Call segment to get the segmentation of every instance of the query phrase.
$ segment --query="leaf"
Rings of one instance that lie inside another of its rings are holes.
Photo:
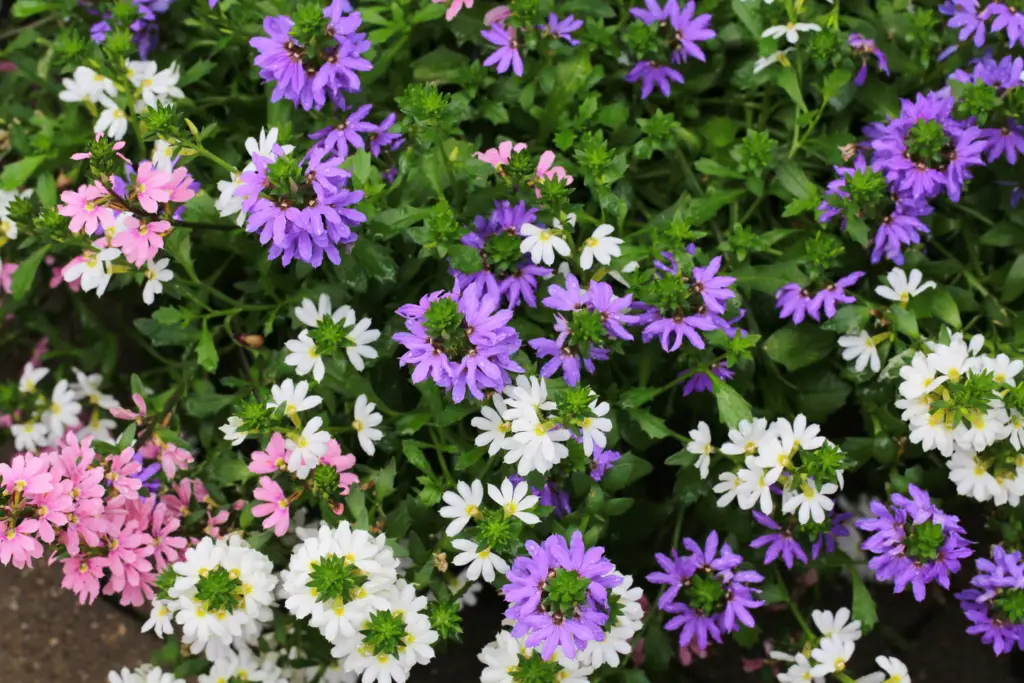
[[[616,498],[608,500],[604,508],[604,513],[609,517],[619,516],[631,509],[635,503],[635,499],[631,498]]]
[[[17,0],[11,9],[11,16],[15,19],[25,19],[55,9],[60,9],[62,3],[52,0]]]
[[[209,417],[215,415],[225,408],[232,404],[235,398],[234,395],[224,395],[213,393],[204,393],[200,394],[194,394],[188,397],[185,402],[186,411],[193,417]]]
[[[866,223],[859,217],[851,212],[847,212],[847,233],[855,241],[862,246],[867,246],[869,239],[869,229]]]
[[[666,465],[682,467],[692,466],[695,462],[698,456],[695,454],[683,449],[668,457],[665,461]]]
[[[789,283],[805,284],[806,278],[796,263],[779,262],[771,265],[763,265],[745,266],[736,269],[729,274],[735,277],[737,286],[774,295],[777,290]]]
[[[215,62],[205,59],[201,59],[190,66],[181,77],[178,86],[183,87],[199,81],[213,70],[215,66]]]
[[[394,459],[391,459],[386,466],[377,471],[373,478],[375,485],[376,495],[379,502],[383,500],[395,491],[396,464]]]
[[[936,317],[945,322],[955,329],[959,329],[962,324],[958,308],[956,303],[947,290],[943,289],[935,289],[932,298],[932,311]]]
[[[622,394],[619,399],[619,405],[624,408],[637,408],[643,406],[662,391],[662,387],[655,387],[635,387]]]
[[[831,70],[825,80],[822,89],[823,97],[826,101],[832,99],[851,80],[852,74],[851,70],[839,68]]]
[[[724,148],[730,146],[734,140],[737,132],[737,124],[732,118],[723,116],[716,116],[708,119],[701,125],[700,130],[704,137],[706,142],[712,147],[717,148]]]
[[[647,475],[654,469],[649,462],[630,453],[625,453],[613,466],[601,481],[602,488],[610,492],[615,492],[625,488],[634,482]]]
[[[402,440],[402,451],[409,463],[425,474],[433,476],[433,472],[429,462],[420,447],[421,443],[414,440]],[[438,457],[445,457],[442,453]]]
[[[196,349],[198,364],[210,373],[215,372],[219,363],[219,356],[211,334],[205,321],[204,321],[198,343]]]
[[[816,197],[818,193],[817,187],[809,180],[803,170],[797,165],[791,161],[787,160],[776,165],[776,177],[783,188],[798,198],[802,199],[806,199],[810,197]]]
[[[368,275],[380,281],[394,281],[397,267],[389,249],[384,245],[368,238],[364,238],[357,241],[352,251],[353,256],[363,267]]]
[[[458,81],[460,71],[469,64],[469,58],[464,54],[445,47],[439,47],[412,62],[413,74],[413,80],[421,82],[446,83]]]
[[[211,464],[214,476],[219,483],[226,485],[241,483],[257,475],[249,470],[248,465],[241,457],[231,453],[215,459]]]
[[[456,460],[455,467],[456,471],[462,471],[471,467],[479,461],[487,450],[486,447],[475,447],[461,453]]]
[[[735,179],[742,179],[745,177],[743,173],[730,169],[711,158],[702,158],[697,160],[694,164],[695,169],[701,174],[714,177],[721,177]]]
[[[860,576],[855,572],[851,572],[851,579],[853,587],[852,608],[852,618],[861,622],[862,633],[868,634],[878,622],[878,618],[876,605],[869,591]]]
[[[15,190],[22,186],[26,181],[47,158],[43,155],[36,155],[26,157],[18,161],[11,163],[5,165],[0,173],[0,189],[9,190]]]
[[[1003,289],[1001,299],[1002,303],[1009,303],[1015,300],[1024,293],[1024,254],[1020,254],[1014,261],[1009,270],[1003,285]]]
[[[897,331],[913,339],[917,339],[920,335],[916,317],[913,313],[902,307],[893,305],[889,310],[888,316],[895,324]]]
[[[712,384],[721,421],[731,428],[735,427],[741,420],[750,420],[752,416],[751,406],[735,389],[712,373],[709,373]]]
[[[182,322],[185,318],[185,312],[179,308],[171,306],[163,307],[153,312],[152,318],[161,324],[166,325],[173,325]]]
[[[31,288],[35,275],[51,245],[44,245],[34,251],[20,263],[18,268],[11,277],[11,296],[17,301],[22,300],[27,294]]]
[[[788,68],[779,71],[776,80],[777,84],[784,89],[792,101],[796,104],[798,111],[805,112],[808,110],[805,102],[802,93],[797,76],[794,70]]]
[[[56,205],[58,201],[58,196],[56,182],[52,174],[47,173],[43,173],[38,176],[36,184],[36,194],[40,202],[43,207],[51,207]]]
[[[630,414],[645,433],[652,439],[662,439],[671,435],[671,431],[667,427],[664,420],[645,410],[631,410]]]
[[[720,209],[747,193],[742,189],[733,189],[721,191],[698,198],[690,202],[686,214],[687,219],[692,227],[700,226],[715,216]]]
[[[449,247],[448,252],[452,267],[465,274],[472,274],[480,271],[483,266],[481,256],[479,251],[467,245],[461,244],[456,244]]]
[[[773,333],[765,342],[764,349],[771,359],[792,371],[808,366],[829,356],[836,347],[836,334],[808,325],[802,326],[786,326]]]

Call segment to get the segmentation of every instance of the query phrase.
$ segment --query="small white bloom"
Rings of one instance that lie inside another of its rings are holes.
[[[905,306],[913,296],[917,296],[928,289],[936,287],[936,283],[932,281],[923,282],[923,273],[917,269],[912,269],[909,275],[899,267],[892,269],[886,276],[888,285],[880,285],[875,288],[875,292],[880,296],[888,300],[900,303]]]
[[[740,483],[737,488],[736,495],[739,504],[742,509],[747,510],[759,505],[762,512],[767,515],[773,511],[773,502],[770,488],[778,479],[781,473],[781,469],[766,470],[759,466],[756,459],[749,455],[745,461],[745,467],[737,473]]]
[[[1017,359],[1010,359],[1005,353],[1000,353],[994,358],[985,356],[981,358],[980,370],[991,372],[996,382],[1007,384],[1012,387],[1016,386],[1016,377],[1024,368],[1024,361]]]
[[[173,633],[173,612],[167,600],[153,599],[150,615],[147,621],[142,625],[141,632],[146,632],[152,630],[158,637],[162,638]]]
[[[642,588],[633,586],[633,576],[617,574],[623,579],[620,584],[609,590],[617,599],[620,614],[614,623],[606,623],[603,628],[604,632],[604,639],[600,641],[591,640],[582,654],[578,655],[579,662],[595,669],[603,664],[618,668],[622,660],[632,652],[632,639],[642,626],[643,618],[643,609],[640,602],[643,596]]]
[[[793,48],[785,48],[787,49],[777,51],[769,55],[757,59],[753,68],[753,73],[756,74],[775,64],[780,63],[787,64],[788,60],[787,55],[795,49]]]
[[[308,394],[309,384],[304,380],[296,383],[289,377],[279,384],[271,387],[272,400],[267,402],[266,407],[274,409],[284,406],[286,415],[293,416],[300,412],[311,409],[321,404],[323,400],[320,396]]]
[[[898,388],[899,394],[906,399],[913,400],[932,392],[945,382],[946,377],[938,377],[935,369],[929,361],[927,355],[922,352],[917,352],[912,358],[910,363],[901,367],[899,373],[902,381]]]
[[[783,504],[782,511],[787,514],[791,514],[796,510],[799,523],[806,526],[811,518],[817,524],[823,523],[825,519],[825,513],[833,509],[835,503],[827,496],[835,494],[838,490],[838,486],[831,482],[824,484],[819,491],[811,480],[805,480],[799,492],[793,492]]]
[[[65,281],[70,283],[81,279],[81,290],[87,292],[95,290],[97,297],[101,297],[105,291],[112,277],[109,264],[121,255],[121,251],[116,248],[107,248],[98,252],[88,251],[82,255],[81,260],[77,260],[68,265],[62,273]]]
[[[780,683],[811,683],[812,680],[816,680],[811,673],[812,667],[810,662],[804,654],[799,653],[794,657],[786,661],[793,661],[792,665],[784,672],[778,674],[777,679]],[[772,652],[773,657],[780,653]]]
[[[173,172],[178,148],[164,140],[160,139],[155,141],[151,157],[152,164],[158,170],[166,172]]]
[[[875,674],[877,680],[881,683],[912,683],[910,674],[906,665],[900,660],[894,657],[879,656],[875,659],[876,663],[883,671]],[[862,677],[858,682],[864,681],[866,677]]]
[[[62,79],[63,89],[58,95],[60,100],[66,102],[88,102],[97,103],[104,99],[115,97],[118,92],[114,81],[84,66],[75,67],[71,77]]]
[[[461,481],[456,483],[456,491],[445,491],[441,499],[447,504],[439,510],[439,515],[444,518],[452,520],[445,531],[447,536],[455,536],[460,533],[471,520],[479,516],[484,494],[482,481],[476,480],[469,484]]]
[[[105,107],[94,124],[93,131],[96,133],[101,133],[115,140],[122,140],[126,134],[129,125],[127,116],[120,106],[110,99],[105,99],[100,103]]]
[[[720,496],[717,502],[717,507],[725,507],[736,498],[739,492],[739,488],[743,483],[735,472],[724,472],[719,475],[719,482],[713,487],[712,491]]]
[[[531,494],[529,484],[524,480],[514,485],[507,477],[502,483],[500,489],[492,484],[488,484],[488,495],[495,503],[503,508],[506,517],[516,517],[526,524],[530,525],[537,524],[540,520],[538,516],[526,511],[538,505],[539,498]]]
[[[1001,492],[1000,484],[988,470],[988,465],[980,459],[977,453],[971,449],[956,447],[947,464],[950,470],[949,478],[956,486],[958,494],[975,499],[980,502],[984,502],[1000,496]]]
[[[156,261],[150,260],[147,262],[146,269],[144,274],[146,279],[142,294],[143,301],[148,305],[152,305],[155,300],[155,295],[163,293],[163,283],[173,280],[174,275],[169,266],[169,258],[163,258]]]
[[[143,110],[147,108],[156,108],[158,104],[170,104],[175,100],[184,98],[184,93],[177,85],[180,79],[180,73],[177,64],[173,62],[169,67],[156,72],[156,64],[151,62],[152,66],[137,74],[132,82],[139,90],[139,97],[144,105],[141,109],[137,103],[136,110]]]
[[[248,435],[248,432],[237,430],[243,423],[240,417],[231,416],[226,423],[218,428],[224,434],[224,439],[230,442],[233,446],[237,446],[243,442]]]
[[[488,583],[493,583],[497,574],[503,575],[509,570],[509,564],[489,548],[480,549],[473,541],[462,539],[455,539],[451,543],[456,549],[462,551],[452,560],[455,566],[464,566],[469,565],[466,571],[466,576],[469,581],[474,581],[481,578]]]
[[[777,419],[771,426],[766,434],[758,443],[758,454],[756,462],[759,466],[772,469],[777,478],[791,463],[793,457],[801,447],[804,451],[815,451],[825,443],[825,438],[819,435],[820,428],[817,424],[809,423],[803,414],[799,414],[792,422],[784,418]]]
[[[382,423],[382,415],[375,411],[375,403],[369,402],[366,396],[362,394],[357,398],[354,408],[354,418],[352,425],[356,431],[359,444],[363,451],[368,455],[375,455],[375,443],[383,438],[383,432],[375,428]]]
[[[26,363],[23,367],[22,373],[19,379],[18,388],[21,393],[31,394],[36,392],[39,382],[49,374],[50,370],[42,366],[33,366],[32,363]]]
[[[307,478],[311,470],[319,464],[320,460],[327,452],[330,435],[326,431],[322,431],[323,421],[321,417],[315,416],[307,422],[300,433],[294,434],[286,440],[286,446],[290,451],[288,458],[288,469],[296,474],[298,478],[303,479]]]
[[[762,32],[761,37],[764,38],[768,37],[777,39],[785,36],[787,40],[790,44],[796,44],[799,39],[800,33],[809,31],[814,32],[819,32],[823,29],[818,24],[810,23],[790,22],[786,24],[773,26],[766,29]]]
[[[245,142],[245,148],[251,157],[260,156],[272,159],[277,158],[274,149],[278,141],[279,131],[276,127],[272,127],[268,132],[265,128],[261,128],[259,139],[252,137],[248,138]],[[286,155],[294,150],[294,145],[283,145],[282,148]]]
[[[557,406],[556,402],[548,400],[546,383],[544,379],[519,374],[516,378],[516,384],[505,387],[503,391],[506,397],[505,409],[501,410],[502,416],[505,420],[514,422],[519,421],[523,424],[531,424],[541,421],[542,412],[555,410]]]
[[[350,326],[355,325],[355,312],[351,307],[344,305],[334,309],[329,295],[322,293],[315,304],[311,299],[306,298],[293,311],[297,319],[305,326],[311,328],[316,328],[323,319],[330,318],[335,322]]]
[[[41,422],[30,422],[21,424],[12,424],[11,428],[11,432],[14,439],[15,449],[20,452],[25,451],[34,451],[48,444],[50,434],[46,425]]]
[[[595,260],[602,265],[609,265],[612,258],[621,256],[621,250],[619,245],[623,243],[622,239],[611,236],[615,228],[608,224],[602,224],[595,229],[591,236],[584,241],[580,259],[580,267],[585,271],[590,270]]]
[[[346,355],[350,363],[357,371],[362,372],[364,368],[364,359],[376,359],[378,355],[377,351],[370,345],[380,337],[381,332],[370,327],[373,322],[368,318],[363,318],[349,331],[346,337],[348,344],[345,348]]]
[[[699,455],[695,465],[699,470],[701,479],[708,478],[711,456],[716,451],[711,442],[711,436],[709,427],[704,421],[700,421],[696,429],[690,430],[688,434],[691,440],[686,446],[686,450],[691,453]]]
[[[555,252],[566,258],[570,255],[570,249],[567,242],[560,236],[556,234],[553,230],[539,227],[530,223],[524,223],[520,229],[520,235],[524,238],[520,246],[521,252],[525,254],[529,253],[533,264],[543,263],[548,266],[554,265],[555,257]]]
[[[765,437],[768,429],[768,421],[763,418],[757,418],[752,421],[748,420],[741,420],[735,429],[730,429],[728,435],[729,442],[721,446],[722,453],[729,455],[752,455],[756,454],[759,442]]]
[[[844,639],[856,642],[862,637],[861,624],[858,620],[851,620],[851,611],[844,606],[834,613],[827,610],[812,610],[812,620],[823,637]]]
[[[589,457],[593,455],[595,445],[601,448],[605,448],[607,444],[606,433],[610,431],[613,426],[611,420],[603,416],[608,414],[610,407],[608,403],[595,400],[588,405],[593,415],[586,417],[579,426],[583,442],[584,453]]]
[[[161,669],[152,665],[144,664],[133,670],[126,667],[119,670],[113,670],[108,673],[107,683],[185,683],[184,680],[176,677],[171,673],[165,672]]]
[[[517,471],[520,476],[525,476],[534,471],[545,473],[568,456],[568,449],[564,444],[571,436],[570,431],[557,427],[552,421],[542,423],[538,422],[532,426],[515,432],[511,439],[512,443],[505,455],[504,462],[508,464],[517,464]],[[513,422],[513,428],[517,427]]]
[[[237,214],[236,224],[242,226],[245,221],[245,215],[243,211],[244,198],[235,192],[243,185],[241,173],[231,173],[231,180],[220,180],[217,184],[217,188],[220,194],[214,205],[221,217],[228,217]]]
[[[119,403],[113,396],[103,393],[100,388],[104,377],[99,373],[87,374],[76,368],[72,368],[77,380],[71,385],[76,397],[80,401],[86,401],[91,405],[108,410],[119,407]]]
[[[494,456],[501,450],[512,428],[512,423],[503,419],[502,414],[506,411],[505,400],[496,392],[493,397],[494,407],[484,406],[481,410],[481,415],[473,418],[470,425],[482,432],[476,436],[474,443],[477,447],[488,446],[488,456]]]
[[[875,338],[870,335],[866,330],[862,330],[856,335],[843,335],[838,338],[838,345],[843,348],[842,358],[847,361],[854,361],[855,372],[862,372],[870,365],[872,372],[877,373],[881,371],[881,362]]]
[[[318,382],[323,381],[326,371],[325,364],[307,330],[303,329],[297,339],[287,341],[285,345],[290,352],[285,358],[284,362],[288,365],[295,367],[296,372],[300,377],[312,373],[314,378]]]
[[[824,676],[831,673],[843,671],[854,652],[855,646],[853,641],[845,638],[825,637],[818,643],[818,647],[811,651],[811,658],[814,662],[811,672],[812,676]]]
[[[69,383],[65,378],[57,382],[52,392],[49,406],[42,415],[41,420],[46,423],[53,436],[62,435],[66,429],[76,427],[79,423],[82,406],[76,399],[75,392],[71,390]]]

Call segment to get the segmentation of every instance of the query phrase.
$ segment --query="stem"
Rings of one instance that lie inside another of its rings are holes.
[[[812,639],[815,637],[813,632],[805,619],[791,598],[783,577],[777,566],[773,566],[774,571],[777,580],[782,587],[785,600],[791,611],[794,617],[800,625],[806,636]]]
[[[222,158],[201,146],[193,146],[189,145],[189,148],[195,151],[198,156],[201,156],[215,163],[225,169],[232,175],[237,174],[237,169]]]

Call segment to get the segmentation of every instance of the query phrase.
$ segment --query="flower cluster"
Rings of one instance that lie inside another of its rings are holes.
[[[579,45],[580,41],[571,35],[584,26],[584,22],[571,14],[561,20],[554,12],[549,15],[545,24],[533,25],[506,6],[499,6],[488,13],[484,20],[486,27],[480,31],[480,36],[495,49],[483,61],[484,66],[494,66],[499,74],[505,74],[510,68],[517,77],[522,77],[524,73],[524,64],[520,51],[525,45],[528,36],[532,29],[536,29],[537,39],[546,39],[563,40],[571,46]],[[458,10],[448,12],[450,22]],[[453,8],[463,0],[454,0]]]
[[[966,630],[970,634],[980,636],[983,643],[991,645],[997,656],[1024,647],[1024,565],[1020,551],[1009,552],[1000,544],[991,547],[990,558],[979,557],[975,559],[977,573],[971,578],[971,588],[955,595],[970,624]]]
[[[347,304],[333,309],[330,297],[326,294],[321,294],[316,303],[306,298],[294,311],[295,317],[306,328],[301,330],[297,338],[286,342],[286,348],[290,352],[285,359],[286,364],[293,367],[299,376],[312,375],[315,381],[322,382],[326,374],[325,360],[340,355],[342,349],[351,366],[361,373],[365,367],[365,360],[377,359],[377,350],[371,345],[380,338],[380,331],[371,327],[372,321],[368,317],[357,320],[355,311]]]
[[[683,76],[675,66],[692,59],[702,62],[706,62],[706,56],[699,43],[711,40],[717,36],[717,32],[711,28],[711,14],[696,14],[696,0],[688,0],[681,8],[678,0],[666,0],[663,6],[655,0],[645,0],[645,6],[630,8],[630,14],[643,23],[632,25],[628,38],[641,57],[624,78],[629,83],[642,82],[641,99],[647,99],[656,86],[665,98],[670,96],[672,83],[680,84],[684,82]]]

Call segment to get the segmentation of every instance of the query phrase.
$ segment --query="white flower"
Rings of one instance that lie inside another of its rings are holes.
[[[1015,378],[1024,368],[1024,361],[1017,359],[1010,359],[1005,353],[1000,353],[995,358],[987,357],[982,357],[979,370],[991,372],[995,381],[1001,383],[1005,383],[1012,387],[1016,386]]]
[[[534,657],[541,657],[540,651],[525,645],[525,638],[516,639],[508,631],[501,631],[496,636],[495,640],[485,646],[478,656],[479,661],[486,666],[480,677],[480,683],[512,683],[517,680],[514,676],[520,665],[520,657],[530,660]],[[558,657],[556,661],[561,670],[554,672],[553,680],[559,683],[588,683],[588,677],[595,669],[591,666],[585,666],[564,657]],[[583,657],[582,653],[578,656]]]
[[[287,355],[284,362],[288,365],[295,367],[296,372],[299,376],[304,376],[312,372],[314,379],[318,382],[323,380],[326,370],[322,357],[318,354],[315,343],[305,328],[300,333],[297,339],[287,341],[285,345],[291,353]]]
[[[786,48],[785,50],[781,50],[760,58],[756,60],[753,69],[753,73],[756,74],[777,63],[789,64],[786,55],[794,50],[794,48]]]
[[[501,410],[502,417],[508,421],[522,420],[524,424],[531,424],[541,421],[541,411],[554,411],[558,405],[553,401],[548,400],[545,380],[533,376],[519,375],[516,379],[516,385],[509,385],[503,390],[506,397],[505,408]]]
[[[170,602],[166,600],[153,599],[150,615],[147,621],[142,625],[141,632],[146,632],[152,630],[158,637],[162,638],[173,633],[173,612],[170,606]]]
[[[355,313],[351,307],[344,305],[334,310],[329,294],[324,293],[319,296],[316,303],[306,297],[294,311],[294,315],[305,327],[314,328],[318,326],[320,322],[326,318],[331,318],[334,322],[352,326],[355,322]],[[276,138],[276,128],[272,130]]]
[[[810,23],[790,22],[786,24],[773,26],[766,29],[762,32],[761,37],[764,38],[768,37],[777,39],[784,36],[790,44],[794,44],[798,42],[800,33],[809,31],[818,32],[822,30],[818,24]]]
[[[142,294],[143,301],[148,305],[152,305],[155,300],[155,295],[163,293],[163,283],[171,281],[174,276],[169,267],[169,258],[163,258],[154,262],[151,258],[147,263],[144,275],[146,279]]]
[[[530,494],[530,486],[525,480],[514,485],[507,477],[502,483],[500,489],[492,484],[488,484],[488,495],[494,502],[503,508],[506,517],[516,517],[526,524],[530,525],[537,524],[540,520],[538,516],[526,511],[536,506],[539,501],[537,496]]]
[[[962,421],[957,423],[953,431],[953,438],[957,445],[980,452],[997,441],[1008,438],[1013,431],[1007,411],[1001,407],[994,407],[986,412],[976,411],[969,415],[970,427],[964,425]],[[949,452],[943,454],[948,456]]]
[[[81,290],[87,292],[95,290],[98,297],[102,296],[106,289],[112,276],[108,264],[122,254],[118,248],[107,248],[98,252],[94,251],[88,251],[82,255],[81,260],[75,260],[66,267],[63,272],[63,279],[69,283],[81,279]]]
[[[809,423],[803,414],[799,414],[792,422],[784,418],[778,418],[758,444],[758,455],[756,461],[759,466],[772,469],[777,478],[791,463],[793,455],[801,448],[807,451],[818,450],[825,442],[825,438],[819,435],[820,428],[817,424]]]
[[[932,281],[922,282],[923,278],[922,272],[917,269],[912,269],[909,275],[899,267],[891,269],[886,278],[889,285],[880,285],[875,288],[875,292],[885,299],[906,305],[912,297],[917,296],[928,289],[936,287],[936,283]]]
[[[453,560],[453,564],[459,567],[469,565],[466,574],[467,580],[474,581],[481,578],[488,583],[493,583],[498,574],[503,575],[508,571],[509,567],[505,560],[495,553],[489,547],[481,549],[472,541],[464,539],[454,539],[451,544],[457,549],[461,551]]]
[[[224,439],[228,441],[234,446],[241,444],[248,436],[248,432],[237,430],[243,424],[243,420],[235,416],[231,416],[226,423],[218,428],[224,434]]]
[[[639,267],[639,263],[635,260],[629,262],[618,271],[613,270],[608,272],[608,276],[624,286],[629,287],[629,282],[624,278],[624,274],[628,274],[636,271]]]
[[[382,440],[383,432],[376,428],[382,421],[382,415],[375,411],[375,403],[369,402],[366,396],[362,394],[357,399],[353,410],[354,416],[352,426],[356,431],[359,444],[363,451],[368,455],[375,455],[375,442]]]
[[[719,482],[713,487],[712,491],[720,496],[717,502],[717,507],[725,507],[736,498],[739,492],[739,488],[743,482],[734,472],[724,472],[719,475]]]
[[[517,471],[520,476],[525,476],[534,471],[545,473],[568,456],[568,449],[563,443],[571,437],[571,433],[565,429],[559,428],[552,422],[538,423],[534,426],[515,432],[510,440],[512,443],[505,455],[504,462],[508,464],[518,463]],[[513,428],[517,427],[513,422]]]
[[[899,373],[902,381],[898,388],[898,392],[903,398],[912,400],[932,392],[945,382],[946,377],[938,377],[935,369],[929,361],[928,356],[921,352],[917,352],[912,358],[910,363],[901,367]]]
[[[875,659],[876,663],[883,671],[868,675],[857,679],[857,683],[911,683],[911,678],[907,666],[900,660],[894,657],[879,656]]]
[[[12,424],[11,430],[14,441],[15,449],[20,452],[25,451],[35,451],[41,447],[46,446],[49,442],[50,432],[46,425],[41,422],[31,422],[20,424]]]
[[[818,647],[811,651],[811,659],[815,662],[810,672],[814,676],[824,676],[831,673],[843,671],[847,663],[854,653],[855,645],[853,641],[845,638],[825,637],[818,642]]]
[[[583,419],[579,426],[583,442],[584,453],[592,457],[595,445],[601,448],[605,448],[607,444],[606,433],[610,431],[613,426],[611,420],[605,417],[611,408],[608,403],[595,400],[588,405],[592,415]]]
[[[65,378],[57,382],[53,389],[49,405],[46,411],[42,414],[41,421],[47,424],[49,430],[54,436],[63,435],[65,429],[76,427],[79,423],[82,406],[76,399],[75,393],[70,387],[69,383]]]
[[[118,92],[114,81],[97,73],[88,67],[80,66],[75,68],[71,77],[62,79],[64,89],[57,95],[62,102],[89,102],[96,103],[106,98],[115,97]]]
[[[957,493],[963,496],[970,497],[980,502],[984,502],[1000,496],[1001,490],[1000,484],[988,470],[988,465],[980,460],[974,450],[959,448],[953,450],[953,455],[947,463],[950,471],[949,478],[956,485]]]
[[[231,651],[227,655],[213,662],[209,673],[197,676],[198,683],[224,683],[230,681],[238,681],[260,683],[283,683],[286,679],[282,678],[281,670],[271,658],[258,659],[248,647],[243,646]]]
[[[94,124],[93,131],[96,133],[101,133],[115,140],[122,140],[127,132],[128,126],[128,120],[127,116],[120,106],[110,99],[105,99],[100,103],[105,107]]]
[[[477,447],[488,445],[488,456],[493,456],[500,451],[512,427],[511,421],[505,421],[502,416],[506,409],[505,402],[499,394],[495,393],[493,397],[494,407],[484,406],[481,410],[481,416],[474,417],[471,421],[471,426],[482,431],[476,437],[474,442]]]
[[[567,242],[551,229],[542,228],[530,223],[524,223],[520,229],[520,235],[524,237],[520,247],[522,254],[529,253],[533,264],[543,263],[548,266],[554,265],[556,250],[561,256],[566,257],[570,255],[570,249]]]
[[[632,651],[632,639],[642,626],[643,610],[640,601],[643,596],[642,588],[633,586],[633,576],[617,574],[623,578],[620,584],[609,590],[617,598],[619,615],[614,623],[606,623],[603,628],[604,632],[604,639],[600,641],[592,640],[587,643],[587,647],[578,657],[579,661],[587,666],[597,668],[604,664],[618,668],[623,657],[627,657]]]
[[[276,409],[284,405],[286,415],[290,417],[320,405],[323,400],[320,396],[308,394],[309,384],[305,380],[295,383],[291,378],[287,378],[279,385],[273,385],[271,389],[272,400],[267,402],[267,408]]]
[[[372,321],[368,318],[363,318],[349,331],[346,337],[348,344],[345,348],[346,355],[351,365],[360,373],[364,368],[364,359],[374,359],[378,357],[378,353],[370,344],[378,339],[381,333],[379,330],[371,328]]]
[[[153,62],[134,62],[136,69],[130,79],[139,91],[138,95],[145,107],[135,106],[140,111],[147,108],[155,109],[158,104],[171,104],[174,100],[184,98],[184,93],[177,85],[180,79],[180,74],[177,64],[173,63],[167,68],[157,71],[157,65]],[[129,67],[130,74],[133,68]]]
[[[226,217],[238,214],[236,222],[239,226],[243,225],[245,220],[245,215],[242,211],[244,198],[236,194],[236,190],[241,187],[243,183],[242,178],[240,173],[231,173],[231,180],[222,180],[217,182],[217,188],[220,194],[214,205],[221,217]]]
[[[767,515],[773,511],[773,503],[770,488],[778,479],[781,473],[780,469],[765,470],[759,465],[754,457],[748,456],[745,461],[745,468],[736,473],[740,481],[736,493],[737,501],[742,509],[747,510],[759,504],[761,511]]]
[[[799,653],[794,657],[786,661],[792,661],[793,663],[785,672],[778,674],[777,679],[780,683],[809,683],[813,680],[817,680],[811,673],[812,667],[810,662],[804,654]],[[780,653],[772,652],[773,657]]]
[[[476,518],[480,513],[480,506],[483,500],[484,490],[481,481],[476,480],[469,484],[461,481],[456,484],[456,491],[446,491],[442,496],[442,500],[447,504],[438,511],[441,517],[452,520],[445,531],[447,536],[455,536],[463,530],[470,520]]]
[[[608,224],[602,224],[595,229],[591,236],[583,242],[583,249],[580,256],[580,267],[587,272],[593,265],[594,260],[603,265],[609,265],[612,258],[621,256],[621,250],[619,245],[623,243],[622,239],[611,236],[614,231],[614,227]]]
[[[308,421],[303,428],[301,433],[294,434],[286,440],[286,446],[290,451],[288,458],[288,470],[294,472],[301,479],[307,478],[311,470],[320,462],[320,458],[327,453],[330,436],[326,431],[320,431],[324,421],[317,415]]]
[[[690,430],[688,434],[691,440],[686,447],[687,452],[698,455],[695,465],[699,470],[701,479],[706,479],[709,473],[711,454],[715,452],[715,449],[711,442],[711,434],[708,426],[704,421],[700,421],[696,429]]]
[[[21,393],[31,394],[36,392],[38,383],[48,375],[50,371],[48,368],[41,366],[33,366],[32,363],[26,363],[23,367],[22,373],[19,379],[18,388]]]
[[[119,671],[110,671],[108,674],[107,683],[185,683],[184,679],[176,678],[172,673],[168,673],[157,667],[147,664],[140,666],[134,670],[130,670],[126,666]]]
[[[860,621],[856,620],[850,620],[851,614],[849,608],[843,607],[834,612],[826,610],[812,610],[812,620],[823,637],[843,639],[857,642],[862,636]]]
[[[176,155],[178,148],[164,140],[160,139],[155,141],[151,157],[152,164],[158,170],[171,173],[174,169]]]
[[[819,525],[825,521],[825,513],[832,510],[834,503],[828,496],[834,494],[838,491],[838,486],[830,482],[823,485],[819,491],[815,486],[812,480],[805,480],[801,487],[800,492],[791,492],[783,503],[782,511],[787,514],[791,514],[796,510],[799,523],[806,526],[811,518]]]
[[[276,127],[272,127],[268,132],[265,128],[261,128],[259,139],[251,137],[246,140],[245,144],[245,148],[251,157],[260,156],[274,160],[276,156],[274,148],[278,141],[279,131]],[[294,149],[294,145],[282,145],[285,154],[291,153]]]
[[[730,429],[728,433],[729,442],[721,446],[721,452],[727,455],[754,455],[757,451],[758,444],[767,433],[768,423],[765,418],[757,418],[752,421],[748,420],[741,420],[735,429]]]
[[[881,362],[875,338],[870,335],[866,330],[862,330],[856,335],[843,335],[838,338],[838,345],[843,348],[842,358],[847,361],[855,361],[854,366],[856,372],[862,372],[870,365],[872,372],[877,373],[881,371]]]

